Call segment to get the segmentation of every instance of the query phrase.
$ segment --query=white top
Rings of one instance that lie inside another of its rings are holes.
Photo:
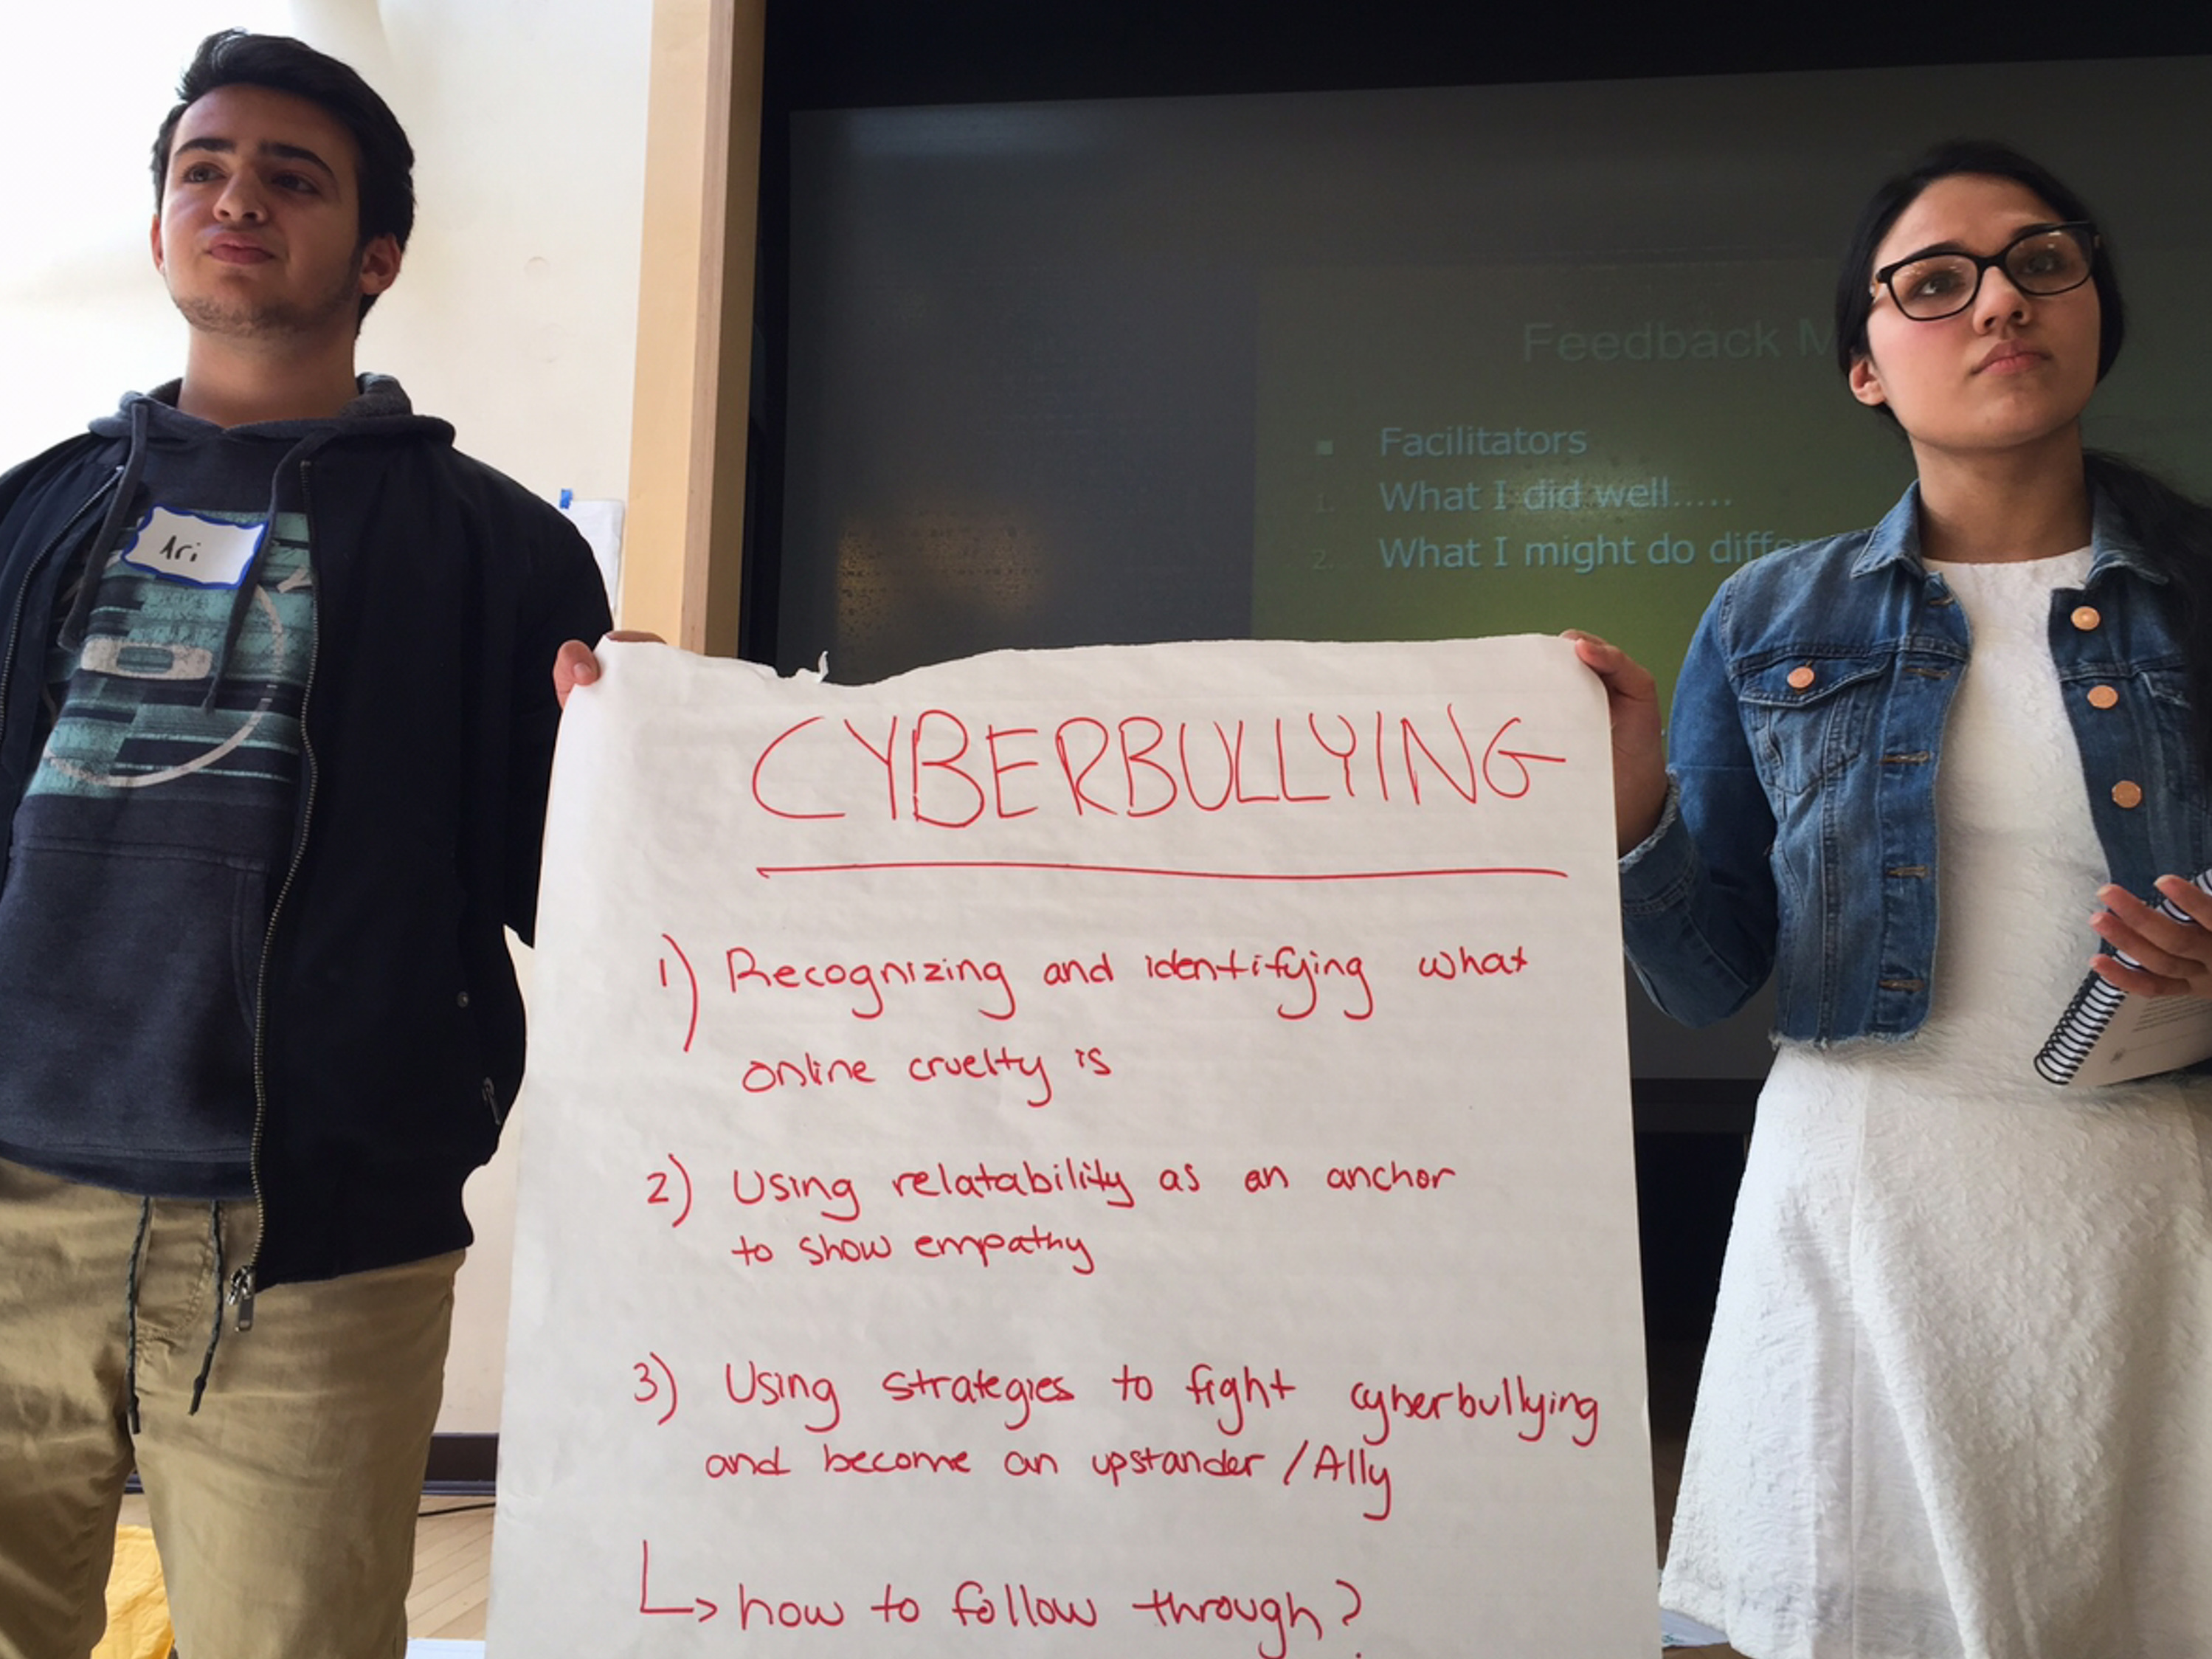
[[[1929,1018],[1913,1040],[1781,1048],[1762,1098],[1722,1282],[1662,1591],[1663,1605],[1721,1629],[1757,1659],[1949,1659],[1950,1656],[2175,1658],[2212,1652],[2212,1093],[2172,1077],[2097,1091],[2045,1085],[2031,1064],[2096,948],[2086,923],[2106,873],[2047,641],[2052,587],[2081,586],[2090,558],[2087,550],[2035,562],[1935,565],[1965,609],[1974,644],[1945,732],[1937,783],[1940,921]]]

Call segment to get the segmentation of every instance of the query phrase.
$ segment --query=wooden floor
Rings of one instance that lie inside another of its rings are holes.
[[[426,1498],[417,1526],[415,1575],[407,1605],[410,1638],[482,1640],[485,1636],[493,1518],[490,1499]],[[141,1495],[126,1496],[118,1521],[122,1526],[149,1526],[147,1502]]]
[[[408,1602],[410,1637],[481,1640],[485,1633],[493,1514],[489,1507],[469,1507],[489,1500],[426,1499],[417,1528],[415,1576]]]

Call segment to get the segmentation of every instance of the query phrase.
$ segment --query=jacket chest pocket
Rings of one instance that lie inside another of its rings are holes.
[[[1781,796],[1800,796],[1852,766],[1873,743],[1894,655],[1886,652],[1856,655],[1811,655],[1777,659],[1741,673],[1736,684],[1747,733],[1760,776],[1771,792]]]

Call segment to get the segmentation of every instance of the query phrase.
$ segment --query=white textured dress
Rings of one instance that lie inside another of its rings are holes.
[[[2051,589],[2082,581],[2087,550],[2058,558],[1996,565],[1939,565],[1972,625],[1972,660],[1948,718],[1938,781],[1940,923],[1929,1018],[1910,1042],[1781,1048],[1762,1097],[1722,1279],[1662,1593],[1662,1605],[1720,1629],[1752,1659],[2170,1659],[2212,1655],[2212,1084],[2168,1078],[2101,1090],[2058,1089],[2039,1079],[2030,1064],[2097,944],[2086,924],[2105,872],[2046,639]]]

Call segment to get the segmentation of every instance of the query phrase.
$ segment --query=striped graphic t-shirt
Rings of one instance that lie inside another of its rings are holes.
[[[276,815],[271,832],[280,840],[288,833],[301,753],[299,711],[307,670],[314,611],[304,517],[280,512],[272,528],[263,512],[188,514],[155,507],[132,530],[101,573],[82,643],[54,640],[47,671],[53,721],[28,793],[120,800],[128,791],[163,791],[162,815],[187,802],[216,809],[225,827],[219,844],[235,847],[238,815]],[[227,663],[223,685],[210,707],[206,696],[247,559],[258,553],[253,593]],[[190,535],[218,547],[226,568],[208,568],[204,580],[163,568],[199,551]]]

